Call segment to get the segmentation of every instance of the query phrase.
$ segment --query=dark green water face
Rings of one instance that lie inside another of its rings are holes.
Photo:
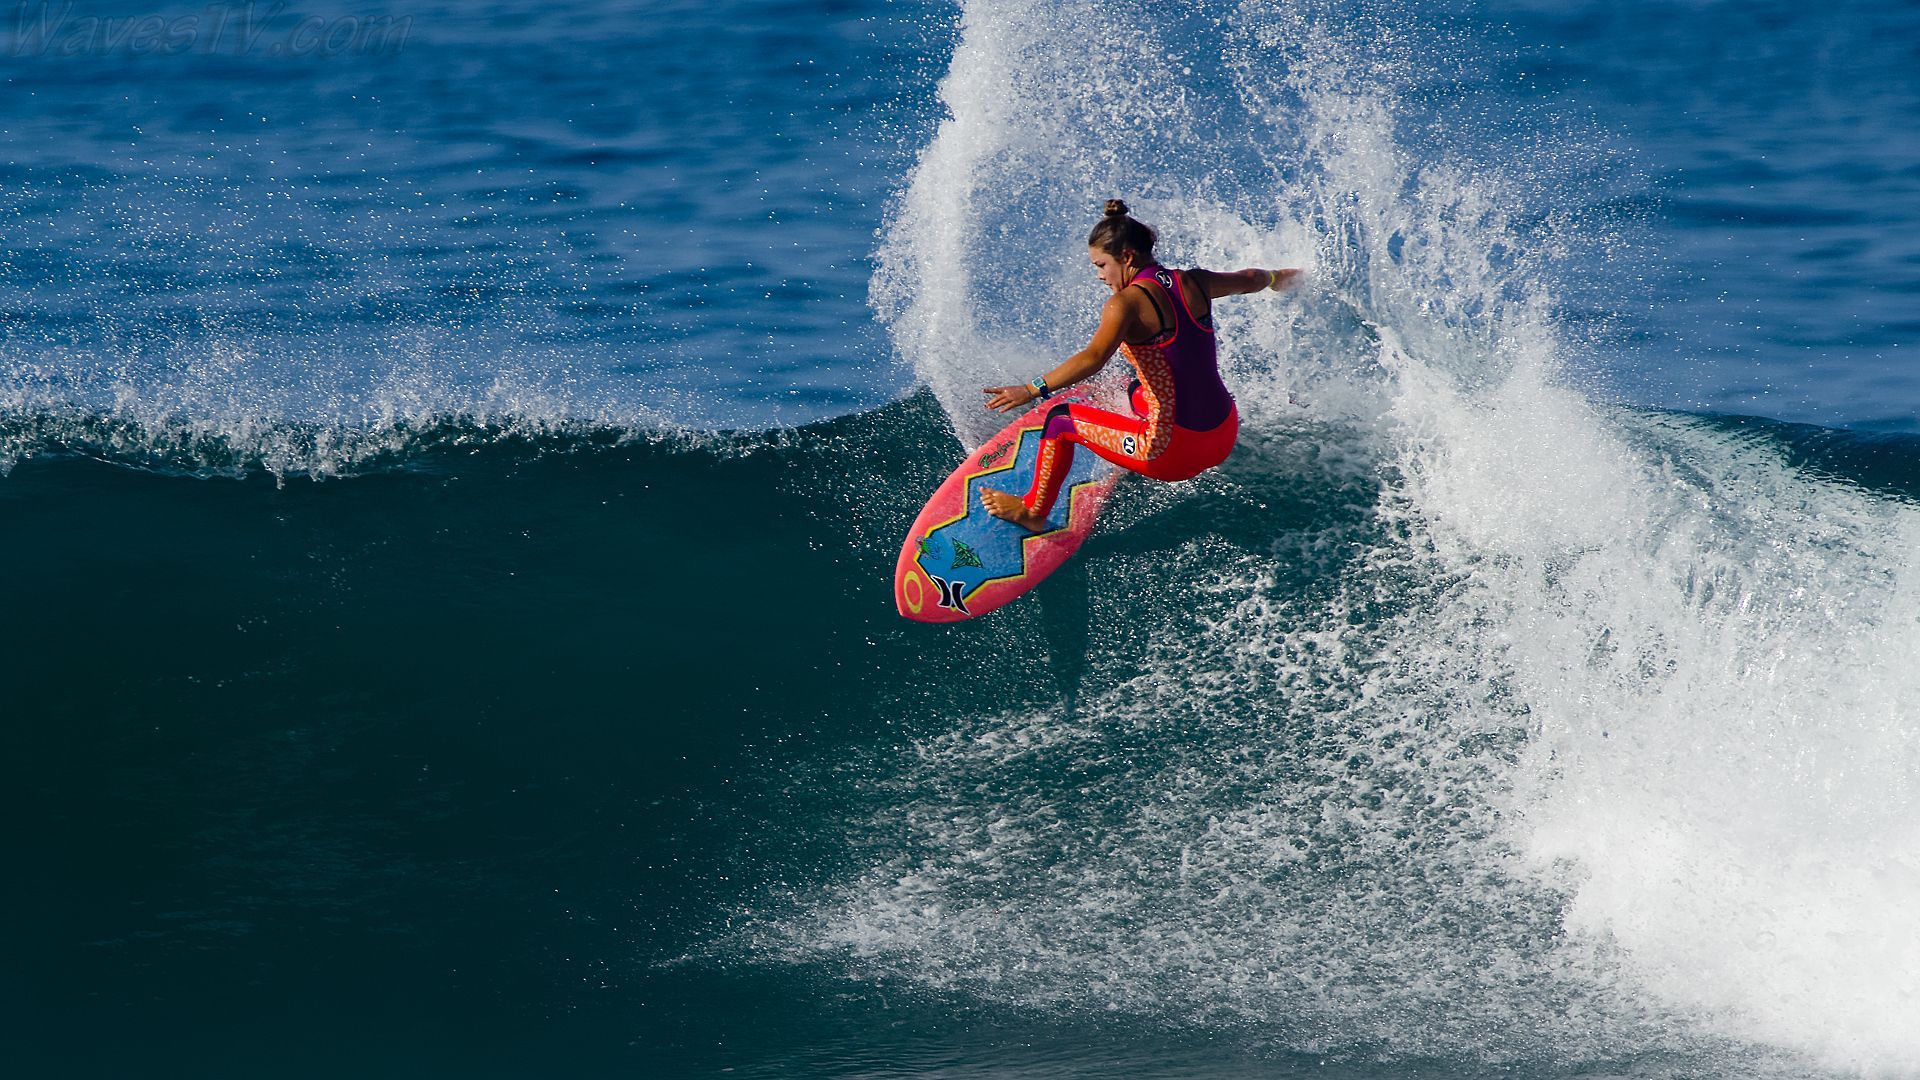
[[[6,837],[7,1007],[35,1062],[49,1068],[70,1057],[107,1074],[172,1061],[180,1075],[413,1071],[412,1064],[532,1065],[555,1053],[612,1067],[671,1052],[723,1055],[728,1022],[767,990],[671,962],[710,940],[750,898],[825,875],[845,853],[830,829],[835,792],[795,783],[797,772],[888,731],[889,672],[913,671],[917,645],[894,615],[873,546],[853,545],[815,503],[849,487],[807,481],[832,461],[815,449],[706,452],[653,446],[552,455],[495,447],[442,452],[405,470],[324,483],[163,477],[81,461],[28,463],[0,486],[8,576],[0,651],[7,665]],[[927,473],[952,450],[920,408],[900,408],[877,423],[923,425],[932,446],[897,463],[903,473]],[[888,534],[902,510],[870,495],[857,507]]]
[[[1218,473],[1186,487],[1124,486],[1085,552],[1029,599],[978,623],[929,629],[893,614],[888,576],[903,529],[959,450],[927,395],[875,413],[762,440],[618,445],[595,436],[535,444],[449,428],[398,467],[322,482],[168,476],[74,459],[26,461],[1,485],[7,752],[0,760],[6,942],[0,982],[9,1058],[34,1076],[552,1075],[1349,1076],[1805,1075],[1641,994],[1606,948],[1566,933],[1564,883],[1520,865],[1503,831],[1530,738],[1483,567],[1440,568],[1395,500],[1393,467],[1352,431],[1266,426]],[[1767,440],[1834,470],[1852,460],[1821,441],[1687,422],[1706,439]]]

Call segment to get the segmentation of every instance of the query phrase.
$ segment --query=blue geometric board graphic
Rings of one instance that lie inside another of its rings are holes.
[[[1021,575],[1025,570],[1024,539],[1039,534],[991,515],[979,500],[982,488],[1023,496],[1030,487],[1041,443],[1041,428],[1022,429],[1012,464],[967,479],[965,497],[966,516],[935,528],[921,543],[916,561],[929,577],[962,586],[961,595],[972,596],[984,582]],[[1069,523],[1074,489],[1099,479],[1117,468],[1084,447],[1076,447],[1064,490],[1049,514],[1047,533],[1063,529]]]

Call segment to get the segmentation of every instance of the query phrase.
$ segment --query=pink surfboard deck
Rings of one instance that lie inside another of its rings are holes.
[[[1030,486],[1046,412],[1061,400],[1079,400],[1081,395],[1071,394],[1037,405],[977,448],[935,491],[909,531],[897,562],[894,588],[897,608],[904,617],[923,622],[953,622],[987,614],[1028,591],[1064,563],[1085,540],[1123,470],[1078,447],[1063,491],[1043,532],[1036,533],[990,515],[979,500],[982,487],[1024,495]]]

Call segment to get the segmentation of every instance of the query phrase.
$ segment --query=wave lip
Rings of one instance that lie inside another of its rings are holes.
[[[0,384],[0,476],[32,458],[82,456],[134,467],[192,475],[341,477],[393,467],[423,448],[515,439],[550,443],[571,439],[616,440],[690,435],[693,429],[666,416],[678,399],[667,391],[642,404],[624,382],[581,371],[561,356],[519,356],[508,370],[491,373],[465,355],[444,353],[424,338],[396,343],[397,354],[345,376],[336,362],[272,357],[232,347],[196,348],[186,358],[135,373],[126,360],[14,362]]]
[[[290,477],[339,478],[403,467],[424,454],[449,448],[516,442],[552,449],[704,437],[702,433],[665,420],[647,410],[596,416],[570,415],[567,410],[539,409],[537,401],[473,402],[468,408],[415,405],[405,410],[387,409],[354,420],[289,418],[236,407],[207,412],[174,411],[128,396],[103,409],[60,401],[16,402],[0,407],[0,478],[28,460],[82,457],[166,474],[238,477],[263,473],[282,481]]]

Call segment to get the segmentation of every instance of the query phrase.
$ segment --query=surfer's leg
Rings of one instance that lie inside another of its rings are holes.
[[[1177,427],[1165,452],[1140,469],[1143,474],[1158,480],[1173,482],[1187,480],[1224,462],[1231,453],[1236,443],[1239,424],[1237,409],[1233,409],[1221,424],[1212,429],[1201,431]]]
[[[1059,489],[1070,469],[1074,451],[1069,441],[1075,426],[1070,410],[1075,406],[1062,402],[1048,412],[1037,457],[1033,482],[1025,498],[1019,498],[1009,493],[984,488],[981,493],[983,503],[991,514],[1034,531],[1043,530]]]
[[[1036,461],[1033,480],[1022,502],[1027,511],[1043,520],[1048,516],[1071,468],[1074,457],[1073,443],[1077,427],[1073,403],[1062,403],[1049,411]]]
[[[1071,406],[1074,428],[1068,439],[1113,463],[1134,472],[1145,472],[1149,464],[1148,454],[1151,416],[1122,414],[1075,405]]]
[[[1236,442],[1239,423],[1236,409],[1215,429],[1196,431],[1176,427],[1162,454],[1149,460],[1143,456],[1148,448],[1152,417],[1146,414],[1146,402],[1136,389],[1131,404],[1143,414],[1130,416],[1069,402],[1050,410],[1037,460],[1032,486],[1023,500],[1003,492],[982,490],[982,499],[991,514],[1042,532],[1070,473],[1076,444],[1119,466],[1157,480],[1174,481],[1186,480],[1225,461]]]
[[[1123,447],[1142,447],[1147,426],[1145,418],[1115,413],[1076,403],[1071,403],[1051,411],[1036,465],[1033,483],[1023,503],[1029,512],[1044,521],[1051,512],[1071,470],[1075,445],[1084,445],[1097,454],[1137,471],[1144,463],[1125,454]]]

